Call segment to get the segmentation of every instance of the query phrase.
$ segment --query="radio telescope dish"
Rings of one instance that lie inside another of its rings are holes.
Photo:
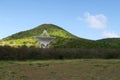
[[[49,44],[56,38],[54,37],[50,37],[46,30],[44,30],[42,34],[39,36],[35,36],[35,38],[39,41],[40,45],[40,48],[48,48]]]

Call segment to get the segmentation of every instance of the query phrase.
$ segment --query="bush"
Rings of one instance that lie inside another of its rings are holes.
[[[120,58],[120,52],[119,54],[120,50],[118,49],[88,49],[72,48],[50,48],[44,49],[32,47],[29,47],[29,48],[25,46],[17,48],[10,47],[8,46],[3,46],[5,47],[0,47],[0,60],[37,60],[52,59],[89,59],[87,58],[91,59],[96,58],[109,59],[113,59]]]

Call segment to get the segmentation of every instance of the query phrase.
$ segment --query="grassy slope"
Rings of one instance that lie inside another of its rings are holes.
[[[63,47],[71,48],[75,47],[73,48],[78,47],[90,47],[90,46],[93,41],[92,40],[82,39],[84,38],[79,38],[75,36],[61,28],[55,25],[51,24],[44,24],[42,25],[36,27],[36,28],[29,30],[17,33],[18,34],[14,34],[8,37],[3,39],[3,43],[7,44],[8,45],[14,45],[12,46],[17,45],[22,45],[33,46],[37,46],[39,45],[38,41],[34,38],[34,36],[38,36],[44,31],[42,30],[47,30],[51,37],[52,36],[56,37],[56,38],[52,43],[51,47],[60,47],[64,48]]]
[[[44,31],[42,30],[47,30],[51,37],[52,36],[56,37],[56,39],[52,42],[50,47],[61,48],[120,48],[120,38],[112,38],[97,40],[98,41],[91,40],[80,38],[79,38],[75,36],[63,29],[58,26],[51,24],[43,24],[41,25],[40,25],[33,29],[25,31],[20,32],[12,35],[6,38],[4,38],[1,42],[0,40],[0,44],[14,46],[24,46],[22,45],[30,46],[34,46],[39,47],[39,42],[33,37],[36,36],[40,36],[40,34]]]
[[[107,47],[112,48],[120,48],[120,38],[107,38],[99,40],[96,41],[102,44]]]
[[[59,60],[41,61],[27,61],[23,62],[9,61],[0,61],[0,80],[119,80],[120,78],[119,73],[120,75],[120,60],[111,60],[89,59],[83,59],[79,60],[79,59],[77,60]]]

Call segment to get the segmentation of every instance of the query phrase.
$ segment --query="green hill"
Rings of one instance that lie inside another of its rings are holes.
[[[32,29],[25,31],[20,32],[12,35],[5,38],[0,41],[0,45],[6,46],[4,45],[16,47],[21,46],[26,46],[31,47],[31,46],[35,47],[39,47],[39,43],[35,37],[36,36],[40,36],[42,34],[43,30],[47,30],[47,32],[48,32],[50,36],[56,37],[55,40],[53,40],[50,46],[52,49],[52,47],[57,48],[120,48],[120,38],[111,38],[98,40],[94,41],[96,40],[91,40],[80,38],[68,32],[62,28],[58,26],[51,24],[44,24],[40,25]]]
[[[43,30],[47,30],[47,32],[48,32],[50,36],[56,37],[56,39],[52,42],[50,47],[63,48],[78,48],[82,47],[80,48],[90,47],[92,42],[94,41],[85,39],[81,38],[77,38],[79,37],[73,35],[60,27],[52,24],[43,24],[41,25],[40,25],[30,30],[20,32],[7,37],[8,38],[4,38],[0,43],[3,45],[16,46],[24,46],[22,45],[30,46],[34,46],[38,47],[39,46],[39,42],[36,40],[34,36],[40,36],[43,31]]]
[[[112,48],[120,48],[120,38],[104,38],[106,39],[101,39],[96,41],[98,42],[105,46],[105,47]]]

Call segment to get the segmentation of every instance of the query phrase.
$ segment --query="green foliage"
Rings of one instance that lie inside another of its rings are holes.
[[[89,59],[93,58],[91,59],[96,58],[94,59],[98,58],[109,59],[113,59],[120,58],[120,53],[119,55],[120,50],[118,49],[88,49],[72,48],[52,48],[42,49],[33,47],[29,47],[29,48],[26,46],[21,47],[17,48],[9,47],[10,46],[6,46],[4,47],[0,47],[0,60],[37,60],[52,59],[79,59],[83,58],[83,59],[87,58],[85,59],[91,58]]]
[[[39,47],[39,43],[35,38],[34,36],[40,36],[41,33],[42,35],[43,30],[47,30],[50,36],[56,37],[56,39],[52,42],[50,47],[59,48],[63,48],[64,46],[64,48],[83,47],[83,45],[88,46],[89,44],[90,40],[79,38],[75,36],[61,28],[55,25],[51,24],[45,24],[41,25],[36,27],[36,28],[29,30],[20,32],[12,35],[8,37],[3,39],[1,42],[4,42],[4,45],[8,44],[7,45],[16,47],[17,46],[21,46],[25,45],[29,47],[31,46],[35,46]],[[86,44],[87,42],[88,44]]]
[[[6,45],[14,47],[17,47],[25,45],[28,47],[39,47],[39,42],[38,42],[36,38],[35,40],[35,36],[40,36],[42,34],[43,30],[47,30],[50,36],[56,37],[55,40],[53,40],[50,46],[50,48],[120,48],[120,38],[111,38],[99,40],[91,40],[80,38],[79,38],[76,36],[75,36],[68,32],[58,26],[51,24],[44,24],[37,26],[37,27],[30,30],[20,32],[12,35],[0,41],[0,45],[4,45],[2,46]]]
[[[109,48],[120,48],[120,38],[105,38],[107,39],[103,39],[96,41],[100,43],[101,43],[105,46]]]
[[[57,36],[67,38],[73,37],[74,36],[63,29],[55,25],[51,24],[44,24],[42,25],[36,27],[36,28],[29,30],[20,32],[12,35],[6,38],[3,39],[5,40],[18,39],[29,38],[33,38],[35,36],[40,36],[40,34],[44,31],[42,30],[47,30],[51,37],[52,36]]]

